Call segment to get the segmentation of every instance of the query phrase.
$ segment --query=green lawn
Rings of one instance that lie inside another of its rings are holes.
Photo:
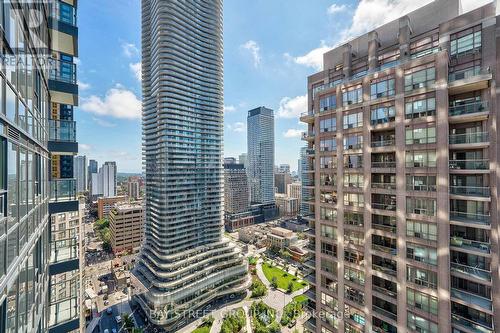
[[[298,295],[293,298],[293,302],[294,301],[301,304],[307,303],[308,299],[305,295]]]
[[[262,269],[268,281],[271,282],[274,276],[275,278],[276,276],[278,288],[282,289],[287,290],[290,280],[293,284],[292,292],[301,289],[307,285],[306,281],[298,282],[299,280],[294,276],[276,267],[272,266],[271,267],[267,264],[263,264]]]
[[[201,326],[194,330],[192,333],[209,333],[211,328],[211,327],[203,325],[204,326]]]

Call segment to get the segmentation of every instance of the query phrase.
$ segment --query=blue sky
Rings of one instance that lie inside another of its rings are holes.
[[[246,150],[246,111],[260,105],[275,109],[276,164],[287,163],[296,171],[299,148],[302,144],[299,135],[306,127],[298,122],[298,115],[306,110],[306,88],[307,76],[321,69],[322,53],[351,37],[368,31],[430,1],[395,0],[332,1],[327,0],[224,0],[225,118],[225,156],[237,156]],[[116,160],[119,172],[141,172],[140,78],[140,0],[86,0],[79,2],[79,64],[80,106],[76,113],[78,141],[80,145],[80,154],[98,160],[100,164],[108,160]],[[488,1],[487,0],[464,0],[463,5],[465,10]]]

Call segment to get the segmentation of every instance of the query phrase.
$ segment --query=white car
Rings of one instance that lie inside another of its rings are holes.
[[[110,330],[106,329],[105,328],[104,333],[109,333],[109,331]]]
[[[120,315],[119,315],[115,317],[115,319],[118,325],[119,324],[121,323],[122,319]]]

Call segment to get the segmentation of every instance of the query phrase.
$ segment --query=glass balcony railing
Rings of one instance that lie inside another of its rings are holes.
[[[375,250],[380,251],[386,253],[388,253],[395,256],[396,254],[397,256],[397,249],[378,244],[373,244],[372,242],[372,249]]]
[[[489,167],[489,160],[487,159],[479,159],[475,160],[469,159],[471,160],[450,160],[449,163],[449,169],[464,170],[487,170]]]
[[[372,264],[372,269],[380,272],[394,276],[398,275],[397,274],[396,270],[392,268],[378,265],[376,264]]]
[[[460,105],[450,106],[449,109],[449,116],[456,116],[475,113],[484,112],[488,110],[488,106],[487,102],[483,101],[477,101],[479,102],[474,102]]]
[[[453,246],[461,248],[467,250],[477,251],[483,253],[488,254],[490,253],[490,249],[491,247],[489,243],[482,242],[461,238],[463,237],[454,236],[450,238],[450,246]]]
[[[475,67],[472,67],[457,71],[449,74],[449,82],[452,82],[471,78],[475,76],[481,75],[490,74],[490,71],[486,69],[482,69],[482,68],[478,66],[473,66]]]
[[[490,195],[490,188],[488,187],[484,187],[464,186],[450,186],[450,194],[469,196],[489,197]]]
[[[379,147],[394,146],[395,144],[395,140],[391,139],[389,139],[387,140],[372,141],[371,143],[371,147]]]
[[[451,271],[459,272],[460,273],[477,278],[483,280],[487,281],[491,281],[491,272],[481,269],[477,267],[474,267],[452,262],[451,265]]]
[[[468,222],[476,224],[489,225],[490,223],[490,215],[483,214],[479,213],[472,213],[457,211],[450,211],[449,215],[451,220],[466,222]]]
[[[300,114],[300,118],[305,117],[312,117],[314,116],[314,112],[312,111],[306,111],[308,112],[303,112]]]
[[[451,296],[455,298],[459,299],[463,301],[480,307],[487,310],[491,311],[492,309],[492,301],[486,298],[457,289],[453,288],[451,288]]]
[[[488,142],[489,138],[487,132],[480,132],[478,133],[453,134],[449,135],[449,144],[466,144],[483,143]]]
[[[73,84],[77,84],[77,73],[76,66],[73,62],[55,59],[50,59],[50,74],[49,79],[53,80]]]
[[[465,327],[469,330],[475,333],[493,333],[494,331],[467,319],[463,318],[463,317],[452,314],[452,324],[456,324]]]
[[[397,315],[393,313],[375,305],[372,306],[374,311],[387,317],[388,318],[393,319],[391,320],[397,321]]]
[[[68,142],[76,142],[76,122],[67,120],[49,120],[49,140],[53,141]]]
[[[371,164],[372,168],[395,168],[396,166],[396,162],[389,161],[385,162],[378,162],[372,161]]]
[[[396,184],[394,183],[376,183],[372,182],[371,185],[372,188],[381,189],[391,190],[395,190],[396,188]]]
[[[77,199],[76,194],[76,179],[57,179],[50,181],[50,198],[51,202],[58,202],[73,201]]]
[[[389,203],[391,204],[381,203],[377,203],[373,202],[372,204],[372,208],[377,209],[393,211],[397,210],[396,209],[396,204],[394,203],[395,204]]]
[[[77,18],[76,11],[74,7],[68,4],[60,2],[61,1],[56,1],[56,2],[52,7],[51,16],[59,21],[73,26],[77,26]]]

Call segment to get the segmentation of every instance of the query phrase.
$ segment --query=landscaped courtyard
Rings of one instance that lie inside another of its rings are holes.
[[[292,284],[292,288],[291,292],[294,292],[303,288],[307,286],[307,282],[303,281],[291,274],[286,272],[279,268],[268,263],[262,263],[262,270],[267,280],[268,280],[271,284],[274,278],[279,289],[288,290],[290,282]]]

